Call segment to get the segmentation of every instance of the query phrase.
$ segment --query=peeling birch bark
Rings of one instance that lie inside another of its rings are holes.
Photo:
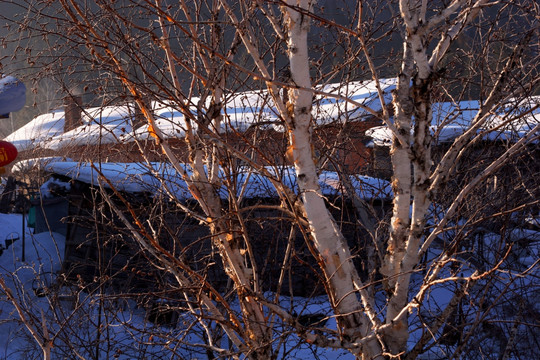
[[[312,127],[311,110],[313,99],[313,92],[293,88],[288,91],[292,113],[287,123],[290,144],[302,199],[314,244],[321,257],[325,275],[331,289],[330,300],[335,310],[338,323],[346,339],[355,339],[369,334],[376,318],[367,315],[373,311],[372,301],[365,290],[360,290],[363,303],[359,302],[356,294],[359,289],[363,288],[347,244],[326,206],[319,187],[317,170],[312,151],[311,131]],[[307,40],[309,25],[309,18],[290,7],[284,6],[289,32],[288,43],[287,41],[292,81],[302,88],[311,88]],[[371,359],[378,358],[383,351],[377,339],[366,343],[361,355]],[[305,10],[309,10],[312,1],[291,1],[286,2],[290,6],[296,5]]]
[[[454,1],[440,14],[432,19],[426,20],[427,3],[423,2],[416,2],[401,0],[399,4],[402,18],[405,25],[404,55],[397,89],[394,97],[395,117],[395,124],[401,136],[408,136],[409,148],[405,148],[394,138],[391,154],[394,173],[393,177],[394,205],[388,248],[383,267],[381,272],[387,277],[387,291],[390,293],[385,323],[394,325],[387,331],[386,342],[392,354],[399,354],[406,350],[408,335],[407,315],[403,311],[407,306],[411,274],[419,262],[419,251],[421,247],[427,212],[431,202],[432,191],[431,154],[431,140],[430,127],[432,119],[431,106],[431,85],[437,64],[448,49],[449,45],[461,32],[466,24],[477,15],[480,8],[487,1],[478,1],[470,8],[465,9],[454,25],[444,32],[431,58],[427,55],[428,32],[438,24],[453,15],[465,2]]]
[[[410,221],[410,206],[412,194],[412,177],[411,166],[412,156],[410,148],[403,146],[397,139],[393,141],[391,155],[393,170],[392,186],[394,193],[394,199],[393,214],[390,226],[390,235],[387,250],[381,272],[386,278],[386,290],[389,295],[389,302],[386,317],[386,324],[392,326],[385,335],[387,345],[391,354],[397,354],[403,351],[403,347],[408,337],[407,318],[395,322],[396,315],[402,310],[402,305],[407,298],[403,299],[403,291],[398,291],[400,284],[398,283],[402,268],[401,262],[405,255],[407,238],[409,233]],[[413,109],[409,92],[409,86],[412,75],[412,58],[410,45],[405,43],[402,71],[394,97],[395,116],[394,120],[400,134],[407,139],[409,145],[412,141],[410,137]]]

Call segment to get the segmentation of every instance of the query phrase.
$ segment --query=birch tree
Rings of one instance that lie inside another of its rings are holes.
[[[84,67],[90,80],[103,75],[100,86],[88,85],[97,97],[133,102],[141,114],[157,152],[138,139],[136,144],[147,170],[160,180],[160,190],[175,207],[207,229],[211,243],[231,285],[226,295],[175,250],[165,246],[160,234],[169,231],[157,204],[149,213],[161,215],[159,222],[146,219],[96,164],[92,165],[101,176],[99,189],[107,206],[157,268],[171,276],[188,306],[182,309],[192,315],[204,336],[201,346],[209,357],[268,359],[288,356],[286,349],[291,340],[318,349],[337,349],[359,359],[481,358],[481,344],[492,346],[498,357],[526,357],[526,350],[515,345],[516,333],[533,339],[538,327],[523,320],[527,302],[534,302],[534,295],[518,288],[538,271],[538,225],[529,225],[527,236],[514,241],[525,226],[516,224],[538,218],[537,156],[538,132],[538,5],[528,0],[508,2],[481,0],[366,2],[318,2],[313,0],[168,2],[159,0],[127,1],[121,4],[97,1],[86,4],[71,0],[62,0],[54,4],[30,2],[20,6],[36,16],[24,20],[28,32],[57,39],[58,49],[65,49],[75,64],[65,65],[66,59],[56,57],[49,66],[62,74]],[[343,198],[352,203],[356,212],[355,224],[363,230],[349,239],[335,206],[321,188],[320,178],[331,162],[343,170],[335,145],[319,147],[318,141],[353,144],[345,125],[369,118],[379,121],[391,138],[392,196],[389,214],[379,212],[368,202],[357,198],[351,175],[344,170],[338,176]],[[330,311],[322,316],[336,327],[304,322],[294,307],[285,306],[279,293],[290,265],[297,232],[311,253],[315,273],[321,280]],[[281,260],[278,280],[269,291],[263,285],[263,267],[257,259],[248,214],[255,209],[273,209],[290,228],[289,243]],[[252,128],[254,139],[234,128],[227,105],[237,93],[249,90],[261,96],[252,116],[261,118]],[[343,124],[332,142],[320,123],[317,105],[322,97],[350,108],[338,117]],[[251,176],[263,176],[272,186],[279,204],[249,204],[242,196]],[[283,129],[280,161],[261,150],[260,129],[269,122]],[[154,104],[173,108],[182,115],[182,136],[169,136],[162,130]],[[171,166],[185,185],[197,206],[176,198],[170,181],[151,164],[156,159]],[[449,144],[438,143],[446,126],[462,116],[461,100],[476,100],[478,105]],[[376,102],[365,104],[346,92],[347,84],[359,80],[368,81]],[[522,121],[529,125],[517,138],[488,142]],[[521,267],[511,260],[523,242],[533,261]],[[456,108],[442,119],[433,119],[434,108],[444,102]],[[288,162],[293,168],[297,185],[291,186],[279,172]],[[391,100],[384,85],[388,77],[396,78]],[[503,299],[516,308],[506,316],[499,306]],[[495,328],[505,336],[486,341]],[[275,115],[270,122],[263,115],[265,106]],[[184,337],[170,337],[170,342],[187,343]],[[33,61],[43,64],[48,58],[42,54]],[[517,171],[521,175],[509,178],[507,171]],[[488,156],[481,146],[495,150]],[[96,162],[90,155],[80,161]],[[340,91],[327,90],[335,83]],[[355,252],[352,242],[363,248]],[[357,110],[363,117],[351,116]]]

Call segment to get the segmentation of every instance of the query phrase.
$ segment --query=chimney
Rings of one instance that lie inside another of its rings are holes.
[[[82,96],[80,95],[68,94],[64,99],[65,119],[64,132],[67,132],[76,128],[82,125]]]

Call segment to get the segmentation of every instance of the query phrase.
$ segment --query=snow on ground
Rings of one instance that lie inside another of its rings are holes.
[[[33,235],[27,227],[23,239],[22,214],[0,214],[0,244],[2,251],[0,258],[0,275],[16,298],[21,302],[22,306],[30,311],[26,316],[40,316],[40,310],[47,311],[48,305],[46,298],[38,297],[34,291],[38,292],[50,285],[55,273],[61,269],[61,263],[64,253],[65,238],[61,235],[53,232]],[[0,289],[0,359],[24,359],[25,357],[18,350],[28,347],[29,337],[24,335],[25,330],[22,326],[12,304],[6,300],[4,292]]]
[[[64,252],[65,238],[53,231],[34,235],[26,228],[23,261],[22,216],[18,214],[0,214],[0,246],[3,250],[0,256],[0,275],[12,292],[28,311],[26,315],[32,318],[41,330],[41,312],[43,312],[51,332],[62,335],[56,339],[53,358],[74,358],[71,346],[80,347],[79,351],[90,358],[95,350],[94,342],[97,338],[98,328],[106,322],[107,331],[102,331],[109,337],[100,350],[101,358],[135,359],[159,359],[171,354],[165,345],[167,339],[181,338],[184,324],[192,327],[186,341],[192,345],[205,343],[201,327],[194,323],[194,317],[187,312],[180,315],[178,328],[157,327],[146,320],[145,311],[130,300],[121,300],[100,314],[100,304],[98,295],[77,291],[77,312],[70,312],[75,309],[73,302],[50,303],[46,297],[39,297],[53,283],[54,275],[59,271]],[[0,359],[40,359],[39,352],[27,329],[20,323],[18,314],[0,290]],[[320,319],[332,330],[336,327],[328,301],[324,296],[311,298],[293,298],[281,296],[278,301],[281,306],[300,317],[308,316]],[[344,351],[313,348],[306,344],[298,345],[297,335],[289,334],[286,342],[281,344],[280,353],[286,359],[353,359],[352,355]],[[442,285],[433,287],[427,294],[422,309],[424,318],[435,315],[446,306],[451,296],[452,286]],[[538,258],[538,247],[530,247],[528,251],[517,252],[510,265],[515,269],[518,262],[530,267]],[[518,246],[523,238],[536,243],[540,242],[540,231],[518,229],[509,233],[508,238]],[[515,276],[510,272],[499,272],[499,278],[509,278],[500,283],[501,287],[508,281],[517,281],[515,286],[534,287],[534,279]],[[204,350],[185,347],[177,349],[184,358],[204,358]],[[483,238],[484,247],[490,248],[492,242],[495,249],[502,240],[499,234],[486,234]],[[412,345],[424,330],[416,327],[418,319],[413,313],[410,319],[413,329],[410,340]],[[435,261],[443,250],[436,246],[429,251],[429,258]],[[62,323],[66,318],[70,321],[69,326],[61,331],[58,322]],[[421,281],[423,275],[419,273],[413,276],[413,283]],[[434,355],[440,348],[436,346],[426,356]],[[461,276],[470,275],[472,269],[461,272]],[[277,326],[277,331],[289,331],[286,327]],[[148,330],[155,333],[153,340],[149,338]],[[268,292],[265,297],[272,299],[276,296]],[[384,309],[385,301],[383,297],[379,306]],[[231,306],[238,311],[238,303]],[[98,318],[105,322],[99,326]],[[17,239],[10,245],[11,239]]]
[[[64,251],[65,239],[62,235],[52,232],[32,234],[31,229],[26,228],[23,262],[22,219],[21,214],[0,214],[0,246],[4,249],[0,255],[0,275],[26,312],[25,316],[32,319],[32,324],[37,326],[37,331],[42,334],[42,313],[46,320],[47,327],[51,335],[57,335],[53,349],[53,359],[61,358],[70,359],[76,357],[73,347],[87,358],[93,358],[96,348],[94,343],[98,337],[98,328],[104,324],[98,325],[98,318],[107,321],[106,330],[102,332],[103,345],[100,351],[100,358],[106,359],[113,358],[126,360],[170,358],[171,353],[163,339],[184,336],[181,325],[177,328],[164,327],[159,328],[145,319],[145,311],[129,300],[119,301],[120,306],[115,309],[107,308],[103,313],[99,312],[99,302],[96,296],[79,291],[76,299],[52,304],[47,297],[40,297],[54,282],[55,276],[60,269]],[[38,359],[42,356],[34,340],[22,323],[12,304],[8,301],[3,291],[0,291],[0,359],[10,360],[29,359]],[[288,359],[353,359],[352,355],[343,350],[315,349],[306,344],[298,345],[298,337],[292,333],[285,344],[280,344],[280,354]],[[335,321],[330,317],[331,311],[327,300],[323,297],[309,299],[280,297],[280,303],[283,307],[292,309],[300,316],[314,314],[325,318],[326,324],[335,329]],[[185,341],[193,345],[205,343],[201,327],[195,324]],[[176,354],[180,353],[183,358],[205,358],[205,351],[178,347]],[[192,324],[194,319],[189,313],[182,313],[179,319],[180,324]],[[18,239],[6,247],[4,239]],[[153,340],[149,337],[148,330],[155,333]],[[74,308],[73,300],[78,304],[75,312],[71,312]],[[233,304],[233,308],[237,308],[239,304]],[[273,294],[268,294],[269,298],[273,298]]]

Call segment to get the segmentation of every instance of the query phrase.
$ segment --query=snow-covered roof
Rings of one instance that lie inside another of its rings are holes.
[[[94,107],[85,109],[81,117],[82,125],[70,131],[64,133],[65,117],[65,112],[62,110],[56,110],[46,114],[39,115],[30,122],[5,138],[5,140],[14,144],[18,151],[23,151],[38,147],[56,150],[67,146],[86,145],[93,145],[119,142],[122,135],[132,131],[130,118],[132,118],[134,111],[132,107],[126,105],[122,106],[116,106]]]
[[[161,131],[164,138],[169,138],[182,137],[185,135],[186,127],[185,118],[178,108],[177,110],[173,105],[167,102],[161,103],[153,102],[153,110],[155,117],[157,126]],[[151,137],[148,124],[146,124],[139,127],[132,132],[122,136],[122,141],[132,141],[136,139],[141,140],[146,140]],[[195,101],[198,99],[192,99]]]
[[[186,200],[192,198],[185,181],[169,164],[161,163],[144,164],[140,163],[106,163],[96,164],[94,169],[91,165],[84,163],[58,161],[45,165],[45,169],[52,173],[69,177],[76,180],[95,185],[100,183],[106,187],[113,186],[116,190],[128,192],[149,192],[157,195],[167,190],[169,194],[180,200]],[[277,193],[269,178],[247,168],[241,168],[234,172],[234,177],[226,176],[225,172],[221,172],[223,183],[236,184],[236,196],[244,198],[263,198],[276,197]],[[358,196],[365,199],[386,199],[391,197],[391,186],[389,182],[384,180],[361,175],[349,177]],[[334,196],[346,193],[336,172],[324,171],[320,174],[319,181],[323,195],[328,196]],[[287,166],[276,168],[268,168],[267,170],[281,180],[283,184],[297,192],[296,176],[294,168]],[[230,190],[224,187],[219,191],[222,197],[227,199]],[[191,171],[186,164],[183,169],[190,175]],[[107,182],[100,180],[100,173],[107,178]]]
[[[41,143],[41,147],[54,150],[58,150],[67,146],[75,146],[105,144],[117,143],[121,141],[121,137],[126,134],[132,132],[132,119],[134,115],[134,107],[125,105],[123,106],[111,106],[90,108],[85,110],[81,120],[85,124],[70,131],[59,134]]]
[[[497,114],[491,116],[483,127],[477,133],[486,140],[517,140],[532,130],[540,121],[540,108],[534,108],[540,104],[540,96],[534,96],[518,103],[511,99]],[[432,104],[433,117],[431,127],[434,143],[440,143],[451,142],[469,128],[472,121],[480,109],[480,103],[476,101],[462,101],[457,103],[447,102],[436,103]],[[390,146],[392,141],[392,131],[384,125],[366,130],[366,135],[372,138],[375,145],[382,146]]]
[[[56,111],[38,116],[30,123],[8,136],[5,140],[12,142],[20,152],[35,147],[57,150],[70,146],[106,144],[148,139],[150,135],[147,123],[133,130],[132,125],[135,112],[134,104],[129,105],[97,107],[85,109],[82,119],[83,125],[64,134],[64,111]],[[377,112],[381,110],[381,104],[374,81],[354,81],[347,83],[338,83],[315,87],[316,91],[312,112],[316,127],[332,123],[358,120],[370,113],[345,98],[361,104]],[[232,129],[243,131],[256,124],[278,130],[283,130],[278,112],[275,107],[271,97],[266,90],[256,90],[225,95],[224,106],[222,112],[224,120],[220,132]],[[491,117],[484,128],[479,130],[485,139],[513,139],[522,136],[538,123],[540,116],[540,109],[533,107],[540,103],[540,97],[530,97],[527,102],[515,104],[511,101],[498,113]],[[458,103],[446,102],[432,104],[433,116],[432,131],[435,142],[448,142],[460,135],[468,128],[480,106],[479,101],[463,101]],[[180,138],[185,135],[186,127],[184,114],[176,104],[168,101],[152,102],[157,125],[165,138]],[[376,145],[385,146],[391,145],[392,133],[386,126],[372,128],[366,132]],[[396,85],[396,79],[380,79],[380,85],[385,103],[391,102],[391,91]],[[512,121],[506,121],[517,114],[517,110],[535,109],[525,116]],[[192,98],[191,112],[196,113],[197,98]],[[194,121],[190,126],[197,127]]]
[[[345,98],[369,107],[377,112],[381,110],[381,104],[378,97],[376,85],[373,81],[356,81],[345,84],[339,83],[315,87],[318,92],[314,98],[312,113],[315,121],[315,125],[320,126],[338,121],[355,120],[367,114],[365,110],[350,103]],[[277,130],[284,130],[280,124],[280,116],[267,90],[256,90],[226,95],[222,112],[224,119],[221,131],[226,131],[232,128],[238,131],[243,131],[256,124],[272,127]],[[165,137],[183,137],[186,129],[184,115],[172,105],[154,104],[154,110],[157,120],[157,124]],[[384,100],[388,103],[391,99],[390,91],[395,88],[396,79],[380,79],[380,86],[384,93]],[[135,130],[135,137],[139,139],[148,139],[150,136],[147,124]],[[335,96],[320,95],[321,91]],[[196,103],[199,98],[193,98],[192,103]],[[194,105],[191,111],[196,112]],[[130,140],[134,137],[127,135]]]
[[[317,90],[342,97],[338,98],[318,94],[315,98],[313,113],[317,125],[325,125],[337,121],[341,122],[351,120],[356,120],[369,113],[365,110],[345,100],[346,98],[370,108],[376,112],[380,112],[382,108],[379,98],[375,81],[354,81],[348,83],[330,84],[320,87],[316,87]],[[379,84],[383,93],[383,98],[386,104],[390,103],[392,99],[391,90],[395,89],[397,81],[394,77],[389,79],[380,79]]]
[[[6,140],[12,142],[20,152],[36,147],[57,150],[67,146],[104,144],[148,139],[150,135],[147,124],[135,129],[130,128],[135,111],[133,104],[129,105],[96,107],[83,110],[83,125],[64,134],[65,111],[56,111],[38,116],[28,124],[8,136]],[[332,84],[316,87],[317,91],[331,94],[335,96],[316,94],[312,111],[316,125],[323,125],[338,121],[355,120],[366,114],[364,110],[344,100],[347,98],[377,111],[381,108],[374,81],[356,81],[345,84]],[[238,131],[244,131],[255,124],[259,124],[281,130],[280,117],[267,90],[256,90],[225,95],[223,111],[224,120],[220,131],[226,131],[232,128]],[[185,118],[179,107],[172,102],[161,101],[152,103],[157,125],[165,138],[173,138],[184,137],[186,128]],[[381,79],[380,83],[386,101],[390,101],[390,90],[395,87],[396,79]],[[196,112],[195,104],[200,100],[192,97],[192,112]]]
[[[31,149],[63,133],[64,129],[64,110],[56,110],[49,113],[40,115],[35,118],[27,124],[6,137],[5,140],[14,144],[18,151],[23,151]]]
[[[73,161],[72,159],[64,157],[58,156],[49,156],[51,157],[46,157],[32,158],[19,161],[14,164],[11,169],[12,172],[24,172],[34,168],[43,169],[45,165],[46,165],[52,162],[67,161]]]

